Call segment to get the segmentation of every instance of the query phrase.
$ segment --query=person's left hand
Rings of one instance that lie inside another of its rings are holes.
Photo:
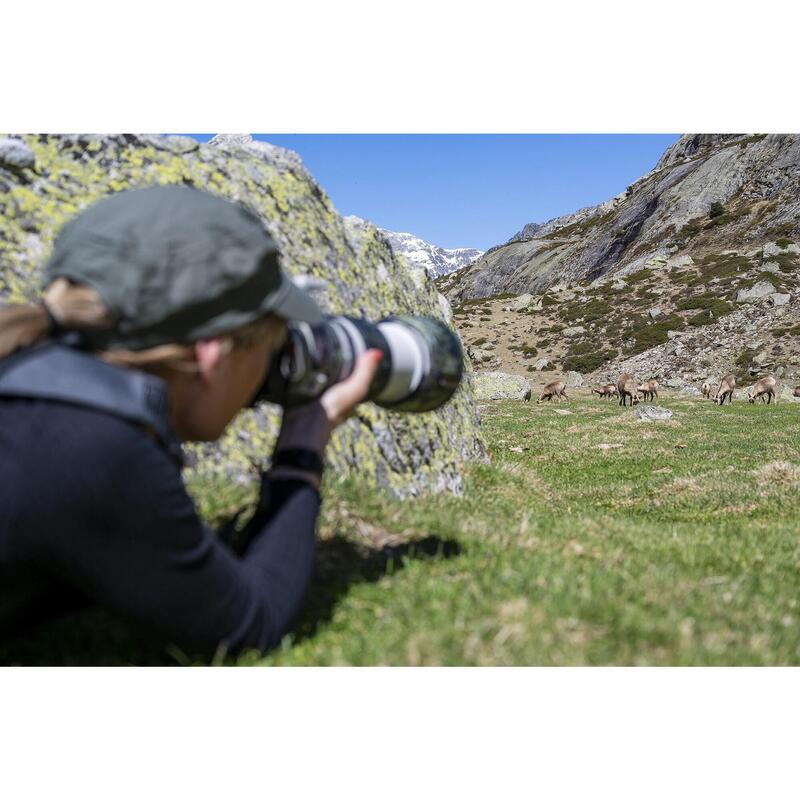
[[[339,425],[351,416],[358,404],[365,399],[383,353],[377,349],[369,349],[359,357],[352,373],[347,379],[330,387],[316,401],[294,408],[284,410],[282,427],[275,450],[285,448],[306,448],[314,450],[321,456],[332,431]]]

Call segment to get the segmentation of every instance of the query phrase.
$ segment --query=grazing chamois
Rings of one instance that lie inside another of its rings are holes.
[[[748,389],[748,399],[751,404],[754,404],[756,399],[765,397],[768,405],[776,396],[776,391],[777,383],[774,377],[768,376],[759,380]]]
[[[723,405],[727,396],[729,404],[732,403],[732,397],[734,390],[736,387],[736,377],[732,374],[728,374],[722,378],[719,386],[715,400],[716,404]]]
[[[637,391],[643,395],[644,400],[649,400],[651,401],[658,396],[657,390],[658,384],[655,379],[651,379],[638,386]]]
[[[554,381],[545,385],[536,403],[539,404],[545,399],[551,401],[553,397],[557,397],[559,400],[568,398],[565,391],[567,385],[562,381]]]
[[[619,397],[619,405],[626,406],[626,398],[630,398],[630,405],[640,402],[637,393],[638,389],[637,384],[633,377],[627,373],[623,373],[618,380],[616,386]]]
[[[701,390],[701,394],[703,398],[712,399],[712,387],[710,383],[706,381],[702,385]]]
[[[609,399],[617,394],[617,387],[613,384],[607,384],[597,389],[592,389],[591,392],[596,393],[603,398]]]

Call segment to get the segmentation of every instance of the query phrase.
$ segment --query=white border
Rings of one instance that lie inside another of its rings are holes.
[[[0,685],[2,708],[0,789],[15,800],[44,797],[75,798],[210,797],[431,797],[506,798],[519,796],[644,798],[707,797],[796,797],[796,723],[800,709],[796,669],[497,669],[295,669],[5,670]]]

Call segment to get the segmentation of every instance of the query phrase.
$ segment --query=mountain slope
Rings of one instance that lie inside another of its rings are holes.
[[[727,249],[754,249],[765,242],[797,234],[800,229],[800,135],[709,134],[684,136],[664,153],[654,168],[616,197],[596,206],[542,223],[531,223],[506,243],[491,249],[473,264],[444,278],[439,286],[456,302],[500,294],[542,291],[553,285],[600,278],[610,273],[628,274],[646,266],[662,265],[671,257],[685,255],[697,257]]]

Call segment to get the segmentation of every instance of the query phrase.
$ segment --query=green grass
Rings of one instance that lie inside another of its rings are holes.
[[[578,396],[560,405],[508,401],[486,407],[482,419],[493,462],[469,469],[464,497],[437,496],[395,502],[360,485],[327,478],[316,573],[298,627],[275,653],[238,658],[241,664],[548,664],[758,665],[800,663],[800,406],[785,402],[766,407],[738,401],[721,409],[708,401],[658,398],[676,414],[669,423],[641,424],[615,403]],[[166,659],[153,648],[147,649],[120,623],[98,613],[65,619],[0,652],[1,660],[31,663],[158,663]],[[196,486],[203,514],[212,519],[228,513],[244,500],[243,490]]]

